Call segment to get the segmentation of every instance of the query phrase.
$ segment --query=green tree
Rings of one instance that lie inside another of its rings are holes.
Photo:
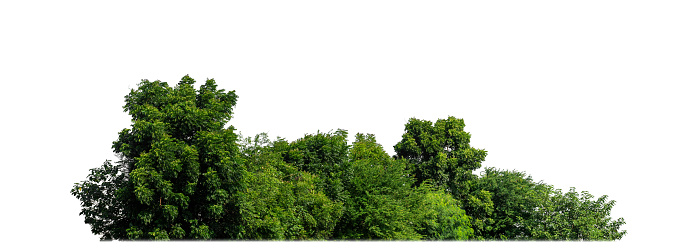
[[[234,224],[239,218],[234,198],[236,192],[242,188],[240,178],[244,174],[237,146],[237,137],[232,127],[223,128],[232,116],[232,107],[236,104],[237,94],[218,89],[214,80],[208,79],[197,92],[192,85],[196,82],[187,75],[175,87],[171,87],[165,82],[144,80],[126,96],[124,110],[132,116],[131,128],[122,130],[113,145],[114,152],[122,158],[115,168],[107,163],[102,168],[94,169],[87,181],[75,184],[71,193],[81,200],[86,223],[91,225],[95,233],[102,234],[102,239],[198,239],[227,238],[236,233]]]
[[[608,196],[602,196],[596,200],[587,192],[582,192],[580,196],[573,187],[568,193],[563,193],[551,185],[540,182],[534,182],[532,178],[523,172],[486,168],[482,175],[473,186],[473,190],[490,192],[493,208],[492,212],[484,217],[488,225],[479,230],[483,239],[494,240],[611,240],[619,239],[627,232],[619,231],[619,227],[624,224],[624,219],[612,220],[610,216],[611,209],[616,201],[607,201]]]
[[[406,163],[401,160],[393,160],[376,141],[374,135],[358,133],[349,153],[349,165],[340,175],[347,197],[345,203],[346,209],[336,229],[336,238],[340,239],[393,240],[411,240],[422,239],[422,235],[418,233],[419,220],[418,211],[421,207],[420,202],[420,195],[412,189],[413,179],[405,174]]]
[[[473,148],[469,145],[471,135],[464,131],[465,124],[463,120],[452,117],[445,119],[439,119],[434,125],[429,121],[412,118],[405,126],[405,131],[400,142],[394,146],[397,158],[405,158],[414,166],[413,173],[416,180],[415,184],[419,185],[426,180],[430,180],[434,186],[442,188],[459,200],[463,200],[469,193],[469,181],[475,178],[471,171],[479,169],[487,154],[485,150]]]
[[[428,240],[468,240],[474,238],[474,230],[471,224],[471,217],[466,214],[460,207],[459,201],[455,200],[452,196],[446,193],[442,190],[434,190],[430,188],[428,184],[423,184],[421,189],[425,189],[422,204],[422,220],[421,234]]]
[[[577,193],[574,188],[565,194],[542,182],[536,183],[522,172],[486,168],[480,178],[471,172],[480,167],[488,152],[470,147],[470,134],[464,131],[464,120],[451,117],[432,122],[412,118],[406,125],[402,140],[394,146],[397,155],[390,157],[371,134],[357,134],[354,142],[349,147],[345,130],[307,135],[290,143],[280,138],[272,142],[263,134],[241,140],[232,126],[226,127],[238,98],[234,91],[218,90],[214,80],[209,79],[196,90],[193,86],[195,81],[187,75],[173,88],[165,82],[144,80],[125,97],[124,109],[132,118],[131,127],[120,132],[112,147],[119,158],[117,162],[106,161],[99,167],[91,169],[86,181],[75,183],[70,193],[80,200],[85,221],[102,240],[240,239],[291,240],[320,239],[403,240],[531,239],[544,240],[619,240],[627,233],[618,229],[625,223],[623,219],[612,220],[610,212],[615,203],[602,196],[596,200],[587,192]]]
[[[277,152],[265,134],[258,134],[254,139],[246,138],[243,144],[243,153],[245,157],[248,176],[244,177],[247,188],[239,193],[239,203],[241,207],[242,230],[239,237],[241,239],[288,240],[313,239],[329,239],[342,211],[342,203],[332,201],[320,190],[315,187],[318,177],[306,172],[300,171],[283,161],[281,154]]]
[[[416,179],[415,184],[417,186],[428,180],[434,187],[443,189],[446,193],[450,194],[457,200],[472,218],[472,222],[475,229],[475,238],[483,238],[483,231],[489,228],[491,221],[486,218],[493,210],[493,205],[491,199],[491,193],[483,190],[474,191],[469,189],[477,178],[472,172],[480,167],[487,154],[486,150],[470,147],[470,141],[471,135],[464,131],[464,120],[452,117],[446,119],[440,119],[434,124],[429,121],[411,118],[405,126],[405,131],[400,141],[394,147],[396,153],[395,158],[403,158],[409,162],[410,170]]]
[[[347,141],[348,133],[346,130],[338,129],[337,131],[326,133],[306,134],[304,137],[290,143],[282,139],[275,141],[273,147],[283,157],[284,161],[293,166],[299,170],[308,172],[319,177],[318,186],[331,200],[345,202],[343,186],[339,176],[343,170],[347,167],[349,150],[348,139]]]
[[[85,222],[91,225],[91,231],[95,234],[101,235],[101,240],[111,240],[126,237],[126,230],[128,226],[128,219],[125,214],[126,205],[118,196],[119,190],[124,188],[127,183],[127,172],[124,165],[120,162],[114,165],[108,160],[103,163],[101,167],[91,169],[86,181],[76,183],[70,193],[81,201],[82,208],[80,215],[85,215]]]
[[[584,190],[579,194],[573,187],[566,193],[562,193],[560,189],[555,189],[551,186],[547,186],[548,194],[535,214],[532,221],[526,225],[530,227],[531,233],[531,238],[538,240],[619,240],[626,234],[626,230],[620,230],[621,225],[626,224],[623,218],[614,220],[610,217],[611,209],[615,204],[615,200],[608,201],[608,196],[604,195],[594,201],[594,196]]]
[[[548,192],[546,190],[547,185],[540,183],[535,183],[532,178],[523,172],[503,170],[488,167],[482,172],[482,176],[473,184],[473,191],[485,191],[491,194],[492,208],[491,213],[485,216],[485,218],[489,224],[486,228],[480,230],[483,239],[531,239],[530,230],[524,224],[532,219]]]

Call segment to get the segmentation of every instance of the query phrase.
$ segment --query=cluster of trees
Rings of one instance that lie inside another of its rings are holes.
[[[610,219],[610,211],[615,203],[604,196],[596,199],[587,192],[577,193],[574,188],[565,193],[543,182],[535,182],[523,172],[485,168],[480,176],[474,174],[486,157],[487,151],[470,147],[470,134],[464,131],[464,120],[451,117],[434,122],[412,119],[406,124],[402,140],[393,147],[397,155],[390,157],[371,134],[357,134],[350,145],[347,131],[318,132],[290,142],[280,138],[272,141],[264,134],[243,138],[231,127],[226,127],[237,100],[235,92],[218,89],[214,80],[208,79],[197,91],[193,86],[195,81],[187,75],[173,88],[164,82],[144,80],[126,96],[124,110],[132,116],[132,128],[122,130],[112,148],[120,159],[116,162],[107,161],[100,167],[92,169],[86,180],[74,185],[70,193],[80,200],[85,221],[102,240],[236,239],[240,240],[620,240],[627,231],[619,231],[624,219]]]

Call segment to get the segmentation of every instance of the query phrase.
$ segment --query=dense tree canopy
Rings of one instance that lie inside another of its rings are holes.
[[[132,118],[131,127],[120,131],[112,148],[119,158],[117,162],[107,161],[90,171],[87,179],[74,185],[70,193],[80,200],[85,221],[102,240],[206,240],[215,239],[238,240],[619,240],[627,233],[619,228],[626,222],[621,218],[613,220],[609,214],[615,203],[606,196],[595,199],[587,192],[577,193],[574,188],[565,193],[544,182],[535,182],[523,172],[487,168],[478,176],[472,172],[482,167],[487,151],[470,147],[471,135],[464,131],[464,120],[453,117],[432,122],[413,118],[407,123],[401,141],[394,146],[396,155],[390,157],[372,134],[358,133],[350,145],[347,130],[310,134],[291,142],[281,138],[270,140],[265,133],[245,138],[231,126],[226,127],[238,98],[235,92],[218,89],[214,80],[209,79],[196,90],[194,80],[187,75],[173,88],[165,82],[144,80],[125,97],[124,109]]]

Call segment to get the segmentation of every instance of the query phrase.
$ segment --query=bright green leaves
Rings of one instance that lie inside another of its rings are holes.
[[[522,173],[487,169],[480,179],[471,172],[481,167],[488,152],[469,146],[471,135],[464,131],[464,120],[451,117],[433,122],[411,118],[406,125],[402,140],[394,146],[397,156],[390,157],[372,134],[357,134],[353,143],[349,146],[347,130],[310,134],[292,142],[281,139],[272,142],[263,134],[240,141],[233,127],[224,128],[232,116],[238,97],[235,92],[218,89],[214,80],[208,79],[196,90],[196,81],[187,75],[172,88],[165,82],[144,80],[125,97],[124,111],[132,116],[132,126],[120,132],[112,147],[121,160],[113,166],[108,160],[100,167],[91,170],[87,180],[74,185],[70,193],[80,200],[85,221],[103,239],[146,239],[150,240],[193,239],[203,240],[216,239],[310,240],[319,239],[406,240],[531,239],[576,240],[618,240],[627,232],[618,230],[624,219],[612,220],[609,215],[614,202],[603,196],[596,200],[587,192],[562,193],[548,185],[534,182]]]
[[[385,152],[381,145],[376,143],[375,135],[371,134],[367,134],[358,133],[356,136],[356,140],[353,144],[350,151],[349,156],[349,161],[365,160],[369,160],[375,163],[384,164],[389,163],[391,158]]]
[[[256,135],[254,140],[248,138],[243,145],[248,175],[244,178],[246,187],[239,195],[240,208],[242,220],[240,239],[264,239],[271,240],[284,239],[288,240],[309,239],[330,239],[334,228],[342,212],[342,204],[331,200],[316,187],[318,177],[306,172],[299,171],[282,160],[284,148],[275,148],[273,144],[288,145],[278,140],[272,144],[264,134]]]
[[[151,204],[153,199],[154,193],[154,191],[144,186],[138,186],[137,188],[136,186],[134,193],[138,201],[142,204],[147,205]]]
[[[471,224],[471,218],[460,207],[459,202],[450,195],[441,190],[437,191],[427,189],[423,201],[423,229],[422,234],[424,234],[428,240],[467,240],[474,237],[474,231]]]
[[[359,133],[349,152],[350,161],[340,175],[341,185],[344,191],[346,211],[337,227],[336,236],[342,239],[372,239],[395,240],[414,240],[423,237],[417,231],[418,221],[414,221],[418,216],[417,209],[422,208],[417,205],[419,196],[412,188],[413,179],[407,176],[404,162],[395,160],[389,157],[371,134],[364,135]]]

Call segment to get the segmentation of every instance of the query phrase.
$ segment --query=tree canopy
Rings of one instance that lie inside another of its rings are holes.
[[[626,223],[623,218],[612,220],[609,213],[616,202],[604,195],[596,199],[588,192],[577,193],[574,187],[565,193],[544,182],[536,182],[523,172],[486,167],[480,176],[472,173],[481,167],[488,151],[470,147],[471,135],[465,131],[464,119],[450,117],[433,122],[411,118],[405,126],[401,141],[394,146],[395,156],[388,155],[373,134],[358,133],[350,145],[347,130],[314,133],[290,142],[283,138],[269,139],[265,133],[246,138],[226,123],[231,119],[238,97],[235,92],[219,89],[214,79],[208,79],[195,90],[195,80],[186,75],[172,88],[165,82],[143,80],[125,96],[124,110],[132,117],[131,128],[122,129],[112,147],[119,160],[115,162],[108,160],[90,171],[86,180],[74,184],[70,192],[80,201],[85,222],[103,240],[619,240],[627,233],[619,228]]]

